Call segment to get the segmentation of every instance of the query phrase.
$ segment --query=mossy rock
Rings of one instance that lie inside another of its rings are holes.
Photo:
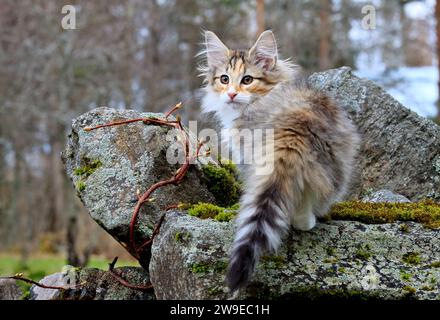
[[[201,167],[204,174],[204,178],[203,181],[209,190],[214,196],[218,205],[224,207],[228,207],[238,202],[240,197],[242,185],[239,181],[238,170],[236,166],[232,162],[223,160],[224,161],[219,161],[219,165],[213,164],[208,164]]]
[[[235,204],[230,207],[224,208],[226,207],[222,207],[209,203],[205,203],[199,202],[198,204],[192,205],[187,206],[187,211],[189,215],[203,219],[209,219],[207,218],[213,219],[220,222],[228,222],[232,220],[237,214],[238,210],[238,204]]]
[[[74,171],[75,175],[85,178],[89,177],[92,174],[99,168],[102,166],[102,162],[98,159],[92,160],[86,157],[83,158],[84,165],[75,169]]]
[[[353,220],[371,224],[377,224],[390,223],[398,221],[411,221],[420,223],[426,227],[435,229],[440,227],[440,204],[431,200],[424,200],[424,201],[413,203],[373,203],[357,201],[351,201],[336,203],[330,210],[329,217],[336,220]],[[402,229],[403,232],[407,232],[409,227],[405,225]]]

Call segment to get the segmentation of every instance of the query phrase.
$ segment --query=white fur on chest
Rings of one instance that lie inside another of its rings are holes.
[[[233,105],[226,103],[219,98],[218,94],[215,93],[208,89],[206,89],[205,94],[202,100],[202,112],[215,112],[220,120],[222,124],[222,128],[229,129],[233,128],[233,124],[234,120],[240,116],[240,113],[238,109],[233,107]]]

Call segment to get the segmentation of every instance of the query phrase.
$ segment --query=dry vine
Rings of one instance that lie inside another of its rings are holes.
[[[141,195],[137,194],[138,201],[134,209],[130,223],[129,232],[130,246],[136,258],[140,258],[140,253],[146,246],[151,245],[154,238],[158,233],[165,217],[165,213],[160,217],[153,230],[151,237],[138,247],[136,245],[134,233],[137,220],[140,210],[143,204],[152,200],[150,197],[153,192],[166,185],[176,185],[181,182],[190,167],[193,160],[198,158],[203,142],[199,142],[197,146],[195,155],[191,157],[189,147],[189,136],[183,127],[179,116],[176,117],[176,120],[168,120],[169,116],[182,107],[182,103],[180,102],[165,114],[165,120],[154,118],[139,118],[113,122],[93,127],[87,127],[83,130],[90,131],[102,128],[138,122],[142,122],[145,124],[152,124],[165,125],[177,129],[184,133],[185,139],[184,143],[185,155],[185,160],[182,165],[171,178],[157,182],[150,187]],[[121,284],[129,288],[137,290],[146,290],[154,288],[151,284],[145,286],[135,285],[131,284],[121,277],[114,269],[116,263],[118,258],[116,257],[109,265],[109,273]],[[81,286],[82,284],[70,287],[54,286],[44,285],[30,279],[24,278],[22,274],[17,274],[14,276],[4,277],[0,277],[0,279],[11,279],[18,280],[33,284],[39,287],[47,289],[55,289],[62,290],[75,289]],[[172,205],[166,208],[165,211],[178,206]]]
[[[21,281],[46,289],[66,290],[79,288],[82,284],[70,286],[69,287],[59,286],[53,286],[41,284],[38,282],[28,278],[25,278],[22,273],[17,273],[16,275],[12,276],[5,276],[0,277],[0,280],[8,280],[8,279]]]
[[[143,204],[152,200],[150,197],[157,189],[166,185],[178,185],[183,179],[191,165],[193,159],[197,159],[204,142],[199,142],[197,146],[195,155],[192,157],[189,149],[190,143],[188,134],[183,127],[179,116],[176,117],[176,120],[168,120],[169,116],[182,107],[182,103],[180,102],[165,114],[165,120],[154,118],[139,118],[113,122],[93,127],[87,127],[83,129],[86,131],[91,131],[101,128],[127,124],[135,122],[142,122],[145,124],[154,124],[165,125],[176,129],[182,132],[185,137],[184,145],[185,155],[185,160],[182,165],[171,178],[157,182],[150,187],[141,195],[137,194],[138,200],[133,212],[130,223],[129,231],[130,247],[136,258],[140,258],[140,253],[146,246],[151,245],[154,238],[158,233],[165,217],[164,213],[157,222],[150,238],[146,240],[141,246],[136,246],[135,235],[135,227],[140,210]],[[130,284],[120,276],[114,272],[114,267],[118,258],[115,258],[112,263],[109,264],[109,271],[115,279],[125,286],[133,289],[142,290],[151,289],[153,285],[139,286]],[[165,210],[176,207],[176,204],[168,207]]]

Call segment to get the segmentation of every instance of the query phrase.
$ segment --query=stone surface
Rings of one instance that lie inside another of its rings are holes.
[[[237,298],[254,298],[285,299],[299,297],[314,297],[325,296],[382,299],[398,299],[411,297],[417,299],[440,299],[440,268],[437,264],[440,260],[440,230],[426,229],[416,223],[397,223],[378,225],[369,225],[351,221],[333,221],[325,223],[320,223],[310,232],[292,231],[277,254],[263,258],[248,289],[240,294]],[[154,286],[157,299],[223,299],[230,298],[224,279],[227,262],[227,255],[233,236],[233,223],[202,220],[177,212],[168,214],[158,237],[154,240],[150,270],[151,280]]]
[[[358,160],[360,173],[358,183],[353,186],[352,197],[357,197],[370,190],[387,189],[403,195],[413,201],[429,198],[440,201],[440,127],[433,122],[419,116],[402,105],[372,81],[353,76],[349,67],[343,67],[314,74],[308,79],[311,85],[327,93],[348,111],[362,134],[363,142]]]
[[[164,117],[160,114],[142,113],[132,110],[121,111],[107,108],[98,108],[84,114],[72,121],[72,129],[68,137],[66,148],[62,155],[66,171],[77,191],[78,195],[94,220],[126,248],[129,241],[129,225],[137,199],[136,195],[137,191],[144,192],[148,187],[157,182],[172,177],[180,166],[178,163],[171,165],[167,160],[167,153],[177,131],[168,127],[155,125],[146,125],[140,122],[119,126],[103,128],[88,132],[84,128],[121,120],[145,117]],[[200,182],[201,171],[196,166],[192,166],[181,184],[177,186],[170,185],[160,188],[153,194],[154,202],[146,203],[142,208],[139,215],[136,231],[136,238],[139,244],[151,236],[152,231],[162,212],[169,205],[174,205],[180,202],[192,202],[203,201],[211,202],[215,199]],[[144,267],[148,268],[149,252],[139,260]]]
[[[40,281],[41,284],[66,287],[73,283],[82,284],[81,286],[75,289],[63,290],[42,288],[35,286],[31,287],[30,299],[33,300],[153,300],[155,297],[153,290],[140,291],[128,288],[118,283],[110,273],[103,270],[91,268],[78,269],[80,270],[73,269],[72,273],[64,273],[60,272],[47,276]],[[148,272],[142,268],[136,267],[124,267],[120,268],[115,268],[114,271],[121,275],[124,279],[131,283],[138,285],[147,285],[149,282]]]
[[[416,223],[397,223],[378,225],[369,225],[351,221],[334,221],[320,224],[310,232],[292,232],[276,256],[263,258],[248,289],[240,293],[239,298],[288,298],[302,296],[334,296],[396,299],[412,297],[418,299],[440,299],[439,292],[440,275],[439,230],[427,229]],[[351,198],[361,198],[375,190],[386,189],[415,201],[426,198],[440,200],[440,142],[439,127],[409,111],[372,82],[352,76],[349,68],[341,68],[311,75],[310,81],[313,85],[326,91],[347,109],[363,135],[363,142],[358,160],[358,177],[351,193]],[[143,191],[157,181],[171,177],[179,166],[169,164],[166,155],[170,143],[166,139],[169,128],[138,123],[86,132],[82,128],[118,120],[152,116],[161,116],[129,110],[122,111],[100,108],[91,111],[74,120],[66,149],[63,154],[66,170],[91,216],[108,232],[125,246],[128,241],[128,226],[136,201],[136,189]],[[141,257],[140,262],[149,271],[157,299],[224,299],[230,297],[224,282],[224,275],[227,264],[227,254],[233,238],[233,224],[195,218],[184,213],[169,211],[151,250],[152,256]],[[202,181],[200,167],[193,167],[181,185],[161,188],[152,196],[156,199],[141,210],[135,238],[141,240],[150,237],[154,225],[166,206],[182,202],[215,201]],[[99,281],[99,276],[89,278],[93,289]]]
[[[371,193],[364,196],[361,200],[365,202],[371,202],[375,203],[380,202],[388,202],[407,203],[411,201],[407,198],[401,195],[385,189],[383,189]]]
[[[15,280],[4,279],[0,279],[0,300],[20,300],[23,294],[21,289],[18,285]]]

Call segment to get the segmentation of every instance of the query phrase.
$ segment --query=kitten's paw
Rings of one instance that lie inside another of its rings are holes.
[[[298,230],[304,231],[308,231],[312,229],[316,224],[316,218],[314,214],[310,214],[308,215],[304,215],[298,216],[293,218],[293,227]]]

